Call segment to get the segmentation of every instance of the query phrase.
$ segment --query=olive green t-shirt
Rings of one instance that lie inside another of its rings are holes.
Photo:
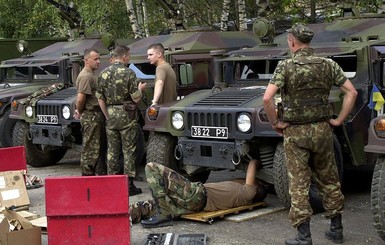
[[[82,93],[86,95],[86,102],[84,108],[84,110],[93,110],[94,108],[99,106],[98,101],[98,100],[95,95],[96,90],[97,86],[96,79],[97,79],[93,71],[90,71],[86,69],[83,69],[79,74],[76,83],[77,93]]]
[[[207,198],[206,205],[203,211],[210,211],[223,210],[242,206],[251,204],[253,199],[256,194],[257,190],[257,186],[244,184],[239,183],[235,181],[222,181],[224,182],[212,183],[204,183],[207,193]]]
[[[158,101],[156,102],[159,104],[175,101],[177,99],[176,82],[176,76],[174,71],[170,65],[170,64],[166,62],[157,66],[156,71],[156,76],[155,81],[162,80],[164,83],[163,89]]]

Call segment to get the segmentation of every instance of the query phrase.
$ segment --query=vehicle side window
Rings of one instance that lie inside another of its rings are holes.
[[[208,85],[209,83],[209,63],[207,62],[191,62],[193,63],[188,63],[180,65],[179,66],[179,71],[180,75],[179,77],[179,81],[181,85],[192,85],[192,84],[197,86]]]

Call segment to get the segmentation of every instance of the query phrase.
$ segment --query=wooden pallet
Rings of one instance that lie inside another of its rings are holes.
[[[214,220],[214,218],[224,218],[225,215],[232,214],[237,214],[241,211],[254,210],[252,209],[257,208],[265,207],[267,206],[266,202],[259,202],[252,204],[230,209],[222,210],[207,212],[203,212],[190,214],[182,215],[181,218],[186,219],[203,222],[207,222],[211,224]]]

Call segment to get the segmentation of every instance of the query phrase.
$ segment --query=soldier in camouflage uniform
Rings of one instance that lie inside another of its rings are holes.
[[[331,219],[330,231],[325,232],[326,238],[336,243],[343,243],[341,215],[344,207],[344,197],[342,193],[335,161],[333,145],[333,127],[341,126],[353,107],[357,93],[350,80],[346,78],[340,66],[330,59],[315,56],[314,50],[308,46],[314,34],[308,27],[298,23],[288,30],[287,42],[293,55],[290,59],[280,62],[277,67],[264,95],[264,107],[272,127],[278,134],[283,135],[289,181],[289,190],[291,197],[291,206],[289,217],[293,225],[298,231],[298,236],[293,239],[286,240],[286,245],[297,244],[312,244],[310,229],[310,217],[312,213],[308,195],[312,177],[315,182],[327,213],[325,217]],[[344,94],[341,110],[337,118],[332,119],[333,112],[331,105],[327,102],[332,85],[339,87]],[[277,113],[283,117],[278,118],[275,110],[274,95],[280,90],[282,101],[282,112]],[[311,167],[308,160],[311,156],[313,160]]]
[[[127,174],[129,178],[129,195],[131,196],[142,193],[141,189],[135,186],[133,180],[136,175],[135,161],[136,157],[135,153],[139,127],[138,126],[138,114],[136,104],[142,97],[142,91],[145,87],[145,83],[140,83],[134,72],[127,67],[129,60],[129,48],[122,46],[117,46],[113,53],[113,63],[101,72],[99,76],[97,91],[96,96],[99,100],[99,104],[107,120],[106,127],[108,147],[107,160],[108,174],[120,174],[119,156],[121,151],[123,151],[124,165],[124,174]]]
[[[82,148],[80,164],[81,166],[81,172],[83,176],[102,175],[107,174],[106,159],[106,154],[107,148],[104,121],[104,117],[99,106],[98,101],[95,95],[97,84],[97,78],[93,72],[99,68],[100,58],[99,52],[95,49],[86,49],[84,52],[84,57],[85,67],[79,74],[76,81],[77,93],[76,110],[73,118],[80,119],[82,134]]]
[[[192,182],[176,172],[160,164],[151,162],[146,165],[145,170],[147,182],[151,190],[154,201],[153,203],[149,202],[147,204],[142,202],[136,204],[137,208],[131,206],[130,209],[132,219],[134,223],[140,218],[144,219],[147,215],[149,219],[141,221],[142,226],[146,228],[151,228],[172,225],[173,219],[185,214],[203,211],[211,211],[222,210],[251,204],[252,202],[261,201],[266,197],[266,192],[262,183],[255,179],[256,172],[260,162],[254,159],[250,161],[248,166],[246,180],[236,181],[226,181],[215,183],[210,183]],[[149,208],[154,206],[155,212]],[[150,216],[153,211],[153,216]]]

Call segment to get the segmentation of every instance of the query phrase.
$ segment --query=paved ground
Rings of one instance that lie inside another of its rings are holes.
[[[173,226],[153,229],[143,229],[139,223],[132,226],[131,233],[131,245],[140,245],[145,244],[147,235],[151,233],[167,233],[169,232],[181,234],[186,233],[205,233],[208,238],[207,244],[212,245],[241,245],[252,244],[269,245],[284,244],[284,240],[295,235],[295,230],[291,228],[287,218],[288,210],[287,209],[270,214],[251,220],[239,223],[217,219],[211,224],[185,220],[175,221]],[[372,223],[372,216],[370,210],[370,172],[360,173],[354,172],[347,174],[346,181],[348,187],[344,188],[344,193],[346,197],[346,207],[343,219],[344,224],[345,244],[351,245],[374,244],[385,244],[377,235]],[[48,176],[67,176],[80,175],[78,154],[69,154],[64,160],[57,165],[44,168],[35,168],[29,167],[29,173],[44,178]],[[318,245],[329,244],[331,243],[325,240],[323,235],[329,224],[322,214],[317,214],[312,217],[311,229],[313,238],[313,244]],[[44,187],[28,190],[29,197],[31,202],[30,211],[45,216],[45,210]],[[209,181],[218,181],[229,178],[242,176],[244,173],[236,171],[236,172],[223,171],[221,172],[216,172],[210,175]],[[147,185],[143,180],[136,184],[143,189],[145,193],[130,198],[130,202],[148,199],[150,195]],[[274,194],[269,194],[266,200],[269,206],[280,206],[279,202]],[[42,235],[43,244],[47,244],[47,235]]]

